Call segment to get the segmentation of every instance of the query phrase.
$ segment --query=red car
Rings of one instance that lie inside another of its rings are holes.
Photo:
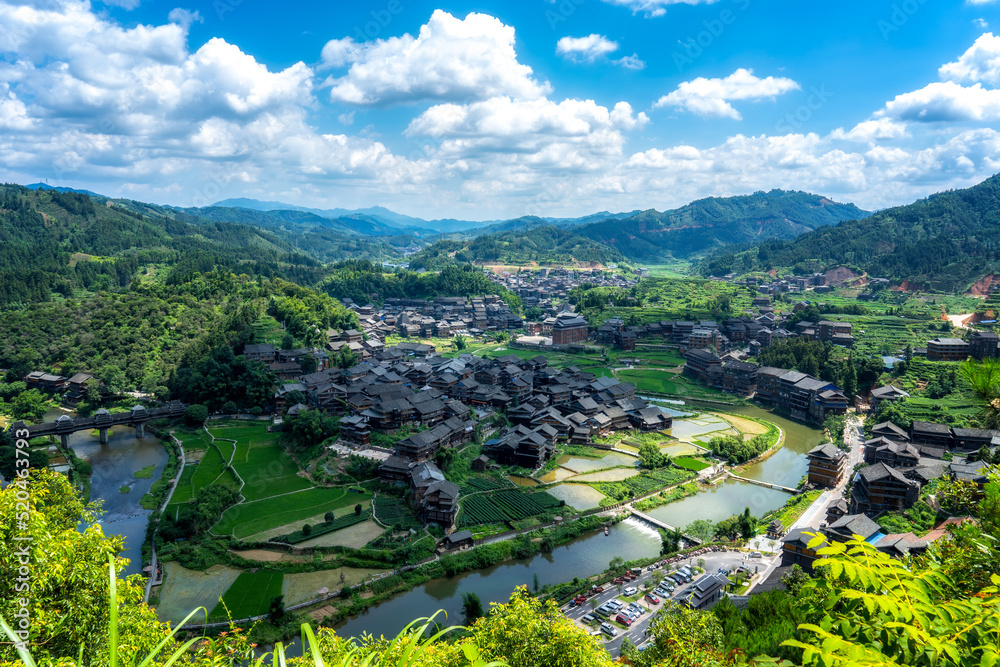
[[[616,622],[620,623],[626,626],[626,627],[630,627],[632,620],[630,617],[624,614],[618,614],[616,618]]]
[[[652,593],[649,593],[644,596],[645,599],[653,604],[658,604],[660,603],[660,599]]]

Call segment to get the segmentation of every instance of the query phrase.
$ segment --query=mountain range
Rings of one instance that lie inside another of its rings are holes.
[[[865,218],[823,227],[788,240],[768,240],[749,245],[720,249],[700,263],[699,270],[706,275],[723,275],[730,272],[763,271],[786,268],[805,272],[843,265],[905,286],[946,291],[964,291],[969,285],[985,275],[1000,271],[1000,175],[995,175],[970,188],[938,193],[910,204],[886,209]]]
[[[361,209],[317,209],[280,202],[243,198],[222,200],[211,206],[182,208],[118,199],[110,201],[141,215],[178,219],[196,225],[211,221],[246,225],[266,230],[288,240],[293,246],[322,261],[356,257],[386,260],[412,253],[430,244],[428,250],[418,256],[418,265],[429,267],[457,261],[543,261],[546,250],[552,251],[548,262],[637,262],[650,263],[701,256],[721,246],[775,238],[788,239],[817,228],[870,215],[854,205],[838,203],[823,196],[795,191],[774,190],[741,196],[705,198],[676,209],[617,212],[602,211],[574,218],[526,216],[507,220],[479,221],[448,219],[423,220],[378,206]],[[36,183],[29,188],[81,192]],[[99,202],[109,198],[85,192]]]

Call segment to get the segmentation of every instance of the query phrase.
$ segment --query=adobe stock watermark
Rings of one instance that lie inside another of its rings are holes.
[[[726,29],[737,21],[739,14],[749,8],[752,0],[731,0],[737,11],[730,8],[723,8],[715,19],[701,21],[704,28],[692,36],[690,34],[681,44],[682,50],[674,51],[672,59],[679,72],[683,72],[685,68],[691,65],[725,33]]]
[[[818,87],[814,85],[810,87],[809,94],[805,102],[792,111],[788,113],[777,122],[775,127],[778,132],[785,133],[792,133],[799,130],[812,119],[813,115],[826,104],[829,99],[833,97],[834,93],[826,88],[826,84],[820,84]]]
[[[551,0],[556,6],[555,10],[548,9],[543,13],[551,29],[555,30],[560,23],[567,21],[586,0]]]
[[[20,595],[15,599],[15,610],[12,615],[12,629],[19,639],[14,645],[16,650],[27,650],[27,643],[30,637],[31,621],[30,608],[31,580],[31,553],[30,549],[33,539],[29,532],[30,512],[30,496],[28,485],[30,476],[29,465],[29,430],[20,428],[14,434],[16,439],[14,453],[15,457],[16,479],[12,480],[10,486],[15,487],[15,529],[13,555],[17,560],[17,568],[14,586],[14,592]]]
[[[923,5],[926,4],[927,0],[903,0],[903,2],[894,4],[891,7],[892,11],[887,19],[879,19],[876,24],[884,40],[888,41],[889,36],[901,29],[909,20],[912,16],[916,14]]]

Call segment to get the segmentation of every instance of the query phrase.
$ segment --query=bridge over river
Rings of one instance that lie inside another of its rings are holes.
[[[149,409],[136,405],[129,412],[111,413],[104,409],[98,410],[93,416],[73,418],[68,415],[59,416],[55,421],[38,424],[26,424],[21,420],[10,425],[10,433],[15,434],[19,431],[27,430],[28,438],[55,435],[60,437],[63,447],[67,447],[69,434],[83,430],[98,430],[101,444],[108,444],[108,429],[118,426],[130,426],[135,428],[137,438],[144,438],[144,425],[153,419],[178,417],[183,415],[186,405],[179,401],[173,401],[165,407]]]

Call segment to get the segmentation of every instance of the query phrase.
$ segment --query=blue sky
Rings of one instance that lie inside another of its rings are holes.
[[[849,1],[831,5],[753,0],[521,0],[517,2],[425,2],[417,0],[264,3],[258,0],[77,2],[0,0],[0,178],[25,183],[43,180],[149,201],[186,206],[245,196],[313,206],[383,206],[421,217],[503,218],[521,215],[580,215],[596,211],[675,207],[701,197],[776,188],[807,190],[872,209],[906,202],[942,189],[972,185],[1000,169],[1000,1]]]

